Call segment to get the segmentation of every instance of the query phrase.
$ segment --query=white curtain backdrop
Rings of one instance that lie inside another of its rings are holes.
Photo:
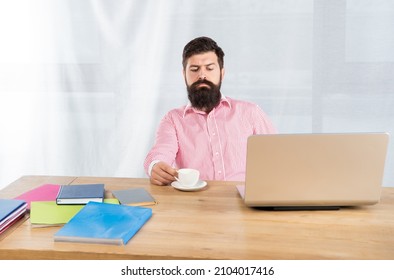
[[[172,0],[146,0],[0,0],[0,188],[25,175],[113,176],[118,177],[144,177],[143,160],[153,142],[156,129],[161,118],[169,109],[183,105],[187,100],[182,74],[181,55],[184,45],[193,38],[204,35],[214,38],[224,50],[226,74],[221,90],[225,95],[258,103],[267,113],[281,133],[326,132],[366,132],[385,131],[394,134],[394,1],[388,0]],[[384,182],[384,186],[394,186],[394,146],[391,138]]]

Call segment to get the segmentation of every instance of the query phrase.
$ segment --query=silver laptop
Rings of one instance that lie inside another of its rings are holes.
[[[246,205],[253,207],[275,207],[279,209],[294,208],[309,208],[336,209],[343,206],[371,205],[379,202],[380,198],[389,137],[388,133],[321,133],[319,134],[291,134],[259,135],[249,136],[247,144],[247,156],[245,185],[237,187]]]

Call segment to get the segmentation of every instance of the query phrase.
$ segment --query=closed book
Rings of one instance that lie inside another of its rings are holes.
[[[13,224],[26,213],[26,209],[27,205],[26,201],[13,199],[0,199],[0,234],[2,233]]]
[[[30,210],[31,202],[34,201],[55,201],[58,194],[59,193],[60,185],[54,184],[43,184],[20,195],[14,198],[16,199],[23,200],[27,202],[27,210]]]
[[[117,198],[119,200],[120,204],[126,205],[137,206],[145,206],[157,204],[157,202],[151,194],[144,188],[140,187],[141,188],[133,188],[121,190],[113,190],[112,192],[113,196]]]
[[[77,185],[61,185],[59,192],[56,199],[56,204],[86,204],[90,201],[103,202],[104,196],[104,184],[81,184]]]
[[[66,224],[58,231],[54,234],[54,241],[59,242],[77,242],[88,243],[111,244],[119,245],[126,244],[141,228],[152,216],[152,209],[138,206],[131,206],[116,204],[99,203],[95,202],[89,202]]]

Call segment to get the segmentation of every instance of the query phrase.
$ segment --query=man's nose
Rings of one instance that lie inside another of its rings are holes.
[[[206,79],[206,75],[204,70],[200,70],[199,73],[199,79],[201,80],[205,80]]]

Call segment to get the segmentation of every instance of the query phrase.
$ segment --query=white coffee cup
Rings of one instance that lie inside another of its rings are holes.
[[[199,170],[188,168],[178,169],[178,177],[175,177],[175,178],[182,186],[187,187],[192,187],[198,183],[200,174]]]

